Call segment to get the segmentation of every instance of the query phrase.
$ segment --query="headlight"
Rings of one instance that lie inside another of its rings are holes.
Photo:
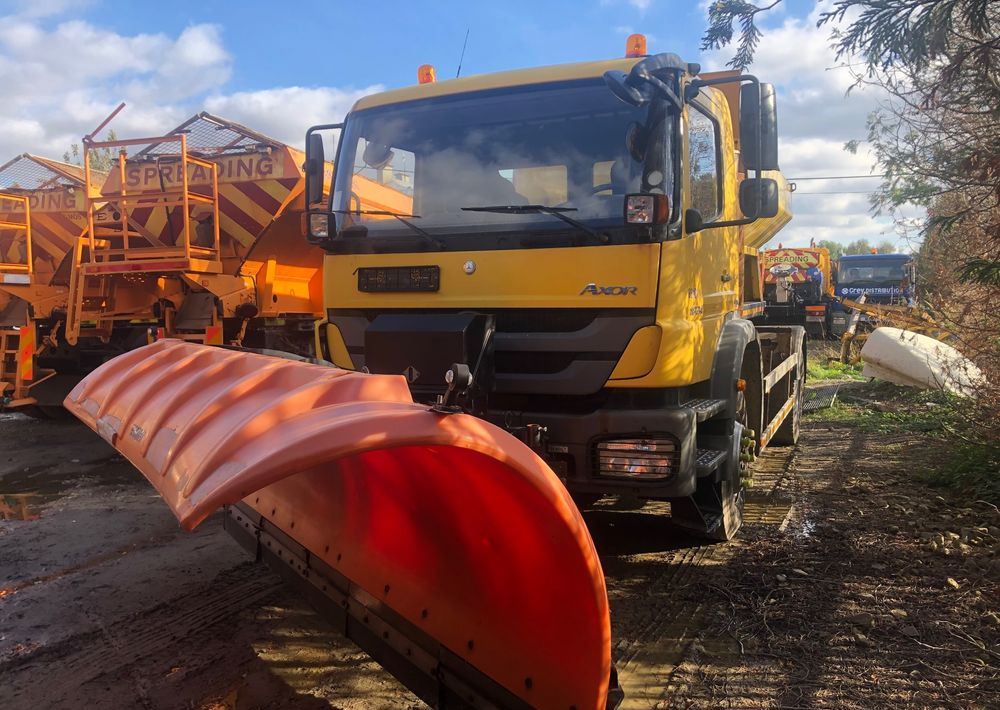
[[[676,440],[667,436],[659,436],[655,438],[606,440],[598,443],[595,448],[596,457],[595,466],[597,475],[609,477],[652,480],[666,479],[675,473],[679,464],[680,449]]]
[[[329,215],[325,213],[310,213],[309,218],[309,231],[312,236],[316,238],[327,238],[329,235]]]
[[[661,194],[637,194],[635,195],[627,195],[624,202],[625,212],[624,218],[627,224],[666,224],[669,220],[670,213],[668,196]]]

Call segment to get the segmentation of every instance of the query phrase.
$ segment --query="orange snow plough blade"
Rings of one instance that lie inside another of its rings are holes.
[[[268,356],[164,340],[112,359],[86,377],[65,400],[65,407],[112,444],[150,480],[187,530],[196,526],[220,506],[230,505],[227,525],[243,532],[260,555],[272,558],[308,587],[310,597],[336,609],[344,631],[427,702],[438,707],[594,709],[606,707],[611,669],[608,603],[601,566],[585,524],[558,478],[526,445],[493,425],[466,414],[441,414],[412,401],[403,377],[365,374]]]

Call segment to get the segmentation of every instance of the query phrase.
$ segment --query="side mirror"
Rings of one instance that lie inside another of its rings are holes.
[[[687,208],[684,213],[684,218],[685,232],[691,234],[702,230],[704,226],[704,220],[699,210],[692,208]]]
[[[322,201],[323,195],[323,184],[325,161],[325,153],[322,134],[318,133],[307,133],[305,169],[305,192],[306,206],[308,207]]]
[[[748,83],[741,86],[740,107],[740,147],[744,165],[749,170],[778,170],[778,154],[776,104],[776,97],[773,85],[764,83]],[[760,140],[758,144],[758,129]]]
[[[741,182],[739,190],[739,202],[741,210],[747,218],[771,218],[777,215],[779,206],[777,181],[770,178],[747,178]]]

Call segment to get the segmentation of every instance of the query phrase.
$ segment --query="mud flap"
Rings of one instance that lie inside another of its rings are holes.
[[[487,422],[464,414],[442,415],[412,401],[402,376],[369,375],[284,359],[163,340],[110,360],[85,378],[65,399],[65,406],[127,457],[153,484],[187,530],[193,528],[220,506],[236,503],[258,528],[288,541],[329,578],[339,578],[414,634],[430,640],[459,667],[466,664],[486,686],[479,704],[467,678],[457,685],[473,707],[488,707],[508,696],[514,705],[561,710],[607,707],[611,674],[609,612],[603,572],[588,531],[564,487],[548,466],[520,441]],[[434,672],[444,685],[449,675],[439,668]]]

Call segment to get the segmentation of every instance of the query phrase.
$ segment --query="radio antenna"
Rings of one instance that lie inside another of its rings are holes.
[[[456,73],[456,79],[460,76],[461,71],[467,44],[470,29],[468,28],[465,36],[458,66],[458,69]]]

